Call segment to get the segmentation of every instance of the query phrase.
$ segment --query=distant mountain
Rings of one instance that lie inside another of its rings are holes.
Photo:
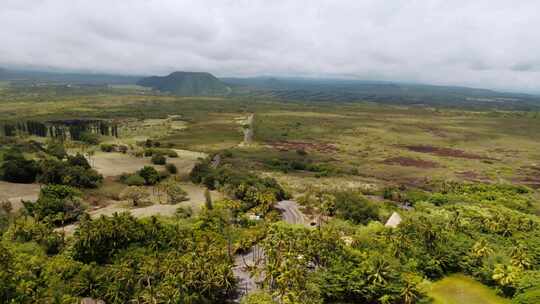
[[[150,87],[155,90],[163,92],[168,92],[176,95],[185,96],[215,96],[229,94],[230,88],[220,80],[211,74],[204,72],[175,72],[163,77],[154,76],[141,79],[137,84],[141,86]]]
[[[410,105],[423,105],[453,107],[484,108],[513,109],[538,109],[540,105],[540,96],[516,93],[498,92],[493,90],[453,86],[442,86],[422,84],[378,81],[370,81],[343,79],[302,78],[270,77],[234,78],[222,78],[221,80],[232,88],[232,95],[242,96],[272,98],[284,100],[290,100],[318,102],[352,102],[363,101],[379,103]]]
[[[142,78],[138,76],[131,76],[107,74],[84,73],[60,72],[25,70],[15,70],[0,68],[0,80],[7,80],[19,82],[43,82],[61,84],[88,84],[95,85],[118,84],[134,84]]]

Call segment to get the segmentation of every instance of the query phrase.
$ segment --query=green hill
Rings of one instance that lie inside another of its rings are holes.
[[[143,86],[150,87],[155,90],[172,93],[173,94],[183,96],[209,96],[224,95],[228,93],[230,89],[221,81],[210,73],[202,72],[175,72],[163,77],[154,76],[141,79],[137,84]]]

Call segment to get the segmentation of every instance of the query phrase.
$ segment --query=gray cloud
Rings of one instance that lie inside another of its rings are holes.
[[[540,20],[536,16],[540,6],[537,0],[508,1],[504,0],[425,0],[421,1],[399,0],[391,1],[369,0],[221,0],[130,0],[2,0],[0,15],[0,66],[49,67],[53,68],[104,72],[145,74],[166,73],[176,70],[204,70],[223,76],[282,75],[339,77],[344,76],[379,80],[411,81],[517,90],[540,91],[540,70],[537,65],[540,48]]]

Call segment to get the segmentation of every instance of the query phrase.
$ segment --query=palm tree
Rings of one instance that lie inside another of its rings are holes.
[[[513,285],[513,284],[517,279],[519,275],[520,270],[513,266],[501,264],[496,264],[493,273],[492,278],[501,286],[505,287]]]
[[[528,269],[530,268],[532,263],[530,258],[527,253],[526,248],[520,245],[512,247],[511,252],[511,264],[521,269]]]
[[[472,250],[472,254],[475,258],[480,259],[490,256],[493,252],[493,250],[489,247],[488,243],[485,239],[481,239],[474,244],[471,250]]]

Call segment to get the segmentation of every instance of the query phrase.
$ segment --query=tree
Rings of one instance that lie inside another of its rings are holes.
[[[147,185],[155,185],[159,180],[159,174],[155,168],[151,166],[144,166],[138,173],[145,181],[146,186]]]
[[[358,224],[367,224],[371,220],[378,219],[378,206],[370,202],[364,197],[360,193],[352,191],[340,191],[333,193],[335,200],[336,215],[342,218],[350,220]]]
[[[178,170],[175,164],[169,163],[167,164],[166,165],[166,170],[171,174],[176,174]]]
[[[67,153],[65,149],[64,145],[61,141],[57,140],[50,140],[47,144],[46,148],[46,152],[51,155],[61,160],[67,157]]]
[[[167,197],[167,200],[169,204],[175,204],[184,201],[188,199],[187,192],[183,190],[179,184],[173,180],[172,179],[168,179],[168,180],[162,183],[161,185]]]
[[[36,179],[39,172],[39,167],[36,161],[32,160],[26,160],[21,152],[15,151],[10,151],[3,156],[4,162],[0,166],[0,177],[4,180],[9,182],[18,183],[33,183]]]
[[[134,186],[129,186],[121,192],[120,197],[122,199],[124,199],[130,201],[132,205],[136,207],[140,205],[142,203],[146,202],[150,196],[148,192],[144,187]]]
[[[89,131],[85,131],[80,134],[79,140],[90,145],[95,145],[99,144],[100,140],[99,135],[91,132]]]
[[[85,157],[80,153],[75,154],[77,155],[71,156],[67,156],[67,163],[72,166],[79,166],[84,168],[85,169],[90,169],[91,167],[89,163]]]
[[[211,194],[208,188],[206,188],[204,193],[205,201],[205,205],[208,210],[212,210],[213,209],[213,205],[212,201]]]
[[[40,189],[40,193],[38,199],[35,203],[31,202],[23,202],[24,207],[28,213],[34,216],[38,221],[47,218],[52,222],[58,225],[76,220],[83,213],[84,209],[80,199],[81,193],[76,189],[69,186],[61,185],[47,185]]]

